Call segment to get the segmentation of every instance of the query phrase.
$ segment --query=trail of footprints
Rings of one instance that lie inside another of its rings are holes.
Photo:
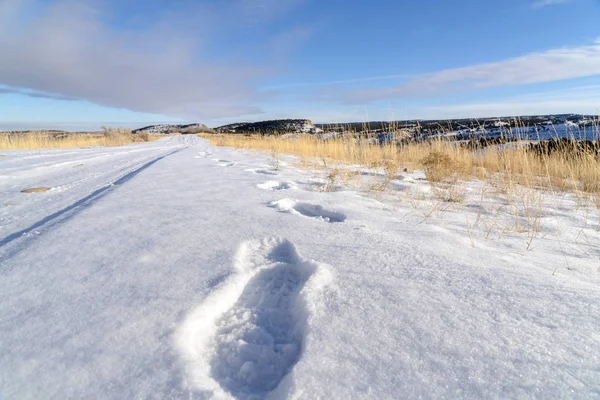
[[[324,222],[333,223],[344,222],[346,219],[346,215],[340,212],[327,210],[320,205],[303,202],[298,202],[289,198],[285,198],[280,200],[270,202],[268,206],[276,209],[281,212],[313,218]],[[273,191],[280,191],[298,188],[294,182],[282,182],[274,180],[270,180],[255,186],[259,189]],[[277,172],[272,170],[256,168],[249,168],[244,171],[259,175],[278,176]],[[236,163],[225,159],[213,158],[212,160],[216,162],[223,167],[231,167],[236,166]],[[198,154],[207,158],[213,155],[209,152],[201,152]]]
[[[187,372],[191,381],[204,393],[211,392],[220,397],[220,392],[236,399],[262,399],[270,395],[281,398],[287,386],[281,383],[300,359],[306,335],[308,315],[306,293],[314,294],[321,289],[311,288],[305,293],[302,289],[321,266],[314,262],[301,260],[292,243],[283,239],[266,239],[262,241],[250,241],[243,244],[237,256],[234,268],[237,272],[189,315],[178,333],[178,346],[184,360],[188,361]],[[281,212],[308,217],[330,223],[344,222],[346,217],[343,213],[327,210],[318,205],[285,198],[271,202],[267,205]],[[297,189],[296,183],[270,180],[255,186],[261,190],[278,191]],[[279,175],[274,171],[259,169],[245,169],[249,172],[262,175]],[[234,167],[236,163],[226,160],[212,158],[222,167]],[[201,152],[196,158],[213,156],[208,152]]]

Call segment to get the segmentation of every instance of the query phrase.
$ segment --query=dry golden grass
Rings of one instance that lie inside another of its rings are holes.
[[[528,252],[536,248],[537,238],[551,233],[558,239],[563,233],[544,223],[550,209],[561,198],[572,198],[564,193],[575,194],[576,204],[573,212],[581,213],[587,227],[589,216],[600,218],[600,154],[596,151],[583,151],[577,142],[566,142],[570,148],[550,152],[533,151],[526,140],[474,149],[441,139],[423,142],[375,144],[358,135],[347,134],[324,140],[312,135],[286,137],[251,135],[201,135],[214,145],[259,150],[271,155],[278,165],[281,154],[298,155],[301,166],[324,169],[322,191],[336,191],[339,184],[348,187],[356,183],[376,195],[395,196],[411,205],[414,213],[422,215],[424,221],[431,217],[440,218],[448,211],[457,210],[467,201],[473,206],[472,188],[480,187],[480,198],[475,200],[480,210],[471,220],[466,214],[467,233],[473,246],[475,231],[487,239],[509,235],[527,235],[524,247]],[[431,191],[404,191],[384,193],[400,171],[407,171],[422,169],[431,185]],[[371,168],[365,177],[365,171],[357,166]],[[474,185],[467,184],[468,180],[480,180]],[[576,237],[574,243],[582,240]]]
[[[357,164],[370,167],[383,167],[390,180],[399,168],[421,168],[425,170],[430,181],[448,184],[456,183],[460,179],[474,178],[491,180],[508,190],[516,185],[528,187],[592,194],[600,192],[600,156],[591,152],[567,152],[559,151],[548,154],[538,154],[527,150],[524,142],[514,142],[509,146],[500,147],[492,146],[482,150],[472,150],[444,140],[403,144],[373,144],[352,134],[343,135],[333,139],[323,140],[313,135],[304,135],[292,138],[273,136],[250,136],[229,134],[231,135],[202,135],[214,145],[260,150],[275,154],[293,154],[301,157],[304,163],[309,159],[326,160],[349,164]]]
[[[21,193],[42,193],[47,191],[51,189],[48,187],[32,187],[34,188],[29,188],[21,190]]]
[[[159,137],[150,135],[145,132],[143,133],[133,134],[130,129],[120,128],[106,128],[103,132],[91,133],[73,133],[59,132],[35,131],[24,133],[0,133],[0,149],[5,150],[28,149],[57,148],[96,147],[97,146],[119,146],[137,142],[144,142],[157,139]]]

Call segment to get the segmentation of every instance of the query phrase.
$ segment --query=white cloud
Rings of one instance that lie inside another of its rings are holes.
[[[532,7],[535,8],[540,8],[548,6],[562,4],[567,3],[573,1],[571,0],[537,0],[532,3]]]
[[[226,55],[217,62],[204,51],[220,33],[236,34],[236,19],[243,14],[249,0],[235,0],[217,8],[216,3],[172,13],[153,23],[148,21],[131,30],[116,29],[104,22],[108,13],[92,6],[103,2],[64,0],[49,4],[37,0],[0,0],[0,83],[22,94],[70,99],[83,99],[102,105],[189,119],[208,119],[261,113],[255,104],[266,96],[256,89],[256,80],[271,74],[274,68],[268,61],[277,58],[277,50],[266,46],[260,48],[261,53],[255,58],[267,61],[251,64],[230,59]],[[268,5],[275,0],[261,0]],[[275,14],[263,18],[275,18]]]
[[[341,102],[353,104],[361,104],[379,100],[399,98],[430,98],[458,92],[491,87],[510,86],[556,81],[600,75],[600,43],[595,45],[555,49],[526,55],[502,61],[446,70],[418,76],[402,84],[388,88],[370,88],[351,90],[335,94]]]
[[[449,104],[426,107],[419,111],[423,114],[418,117],[431,119],[444,118],[460,118],[465,117],[469,118],[488,117],[534,115],[566,113],[576,113],[597,115],[600,110],[600,84],[592,84],[584,86],[530,93],[492,101],[484,101],[462,104]]]
[[[394,75],[374,76],[370,77],[358,78],[336,80],[316,82],[297,82],[289,83],[267,87],[271,90],[288,88],[295,87],[302,87],[319,86],[323,87],[332,86],[343,84],[359,83],[372,81],[397,80],[411,78],[415,76],[414,74],[396,74]]]
[[[554,100],[533,102],[523,101],[515,101],[497,102],[450,105],[431,107],[422,109],[420,118],[430,119],[477,118],[494,117],[515,116],[538,115],[572,113],[578,113],[592,115],[598,115],[600,107],[598,102],[584,99],[579,100]]]

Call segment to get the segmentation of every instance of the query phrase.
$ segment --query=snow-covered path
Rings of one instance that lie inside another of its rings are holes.
[[[353,190],[324,193],[311,190],[310,173],[283,161],[275,172],[268,157],[210,146],[204,141],[189,135],[120,148],[1,153],[0,162],[0,291],[0,399],[78,398],[342,398],[597,398],[600,394],[600,282],[596,257],[569,260],[574,272],[559,267],[564,259],[551,253],[509,251],[495,242],[481,241],[473,248],[469,239],[434,224],[412,224],[396,209]],[[44,193],[23,194],[18,191],[35,185],[56,188]]]

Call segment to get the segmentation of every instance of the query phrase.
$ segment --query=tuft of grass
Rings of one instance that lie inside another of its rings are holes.
[[[425,173],[427,180],[431,183],[434,196],[440,200],[451,203],[462,203],[466,196],[466,187],[460,183],[460,177],[466,173],[467,167],[463,161],[453,159],[451,155],[440,151],[433,151],[424,158],[421,163],[425,169]]]
[[[32,187],[34,188],[29,188],[21,190],[21,193],[42,193],[47,191],[51,189],[48,187]]]
[[[437,150],[431,152],[421,160],[421,164],[425,169],[425,173],[426,177],[429,182],[452,183],[456,181],[460,173],[463,172],[460,163],[453,159],[451,155]]]

